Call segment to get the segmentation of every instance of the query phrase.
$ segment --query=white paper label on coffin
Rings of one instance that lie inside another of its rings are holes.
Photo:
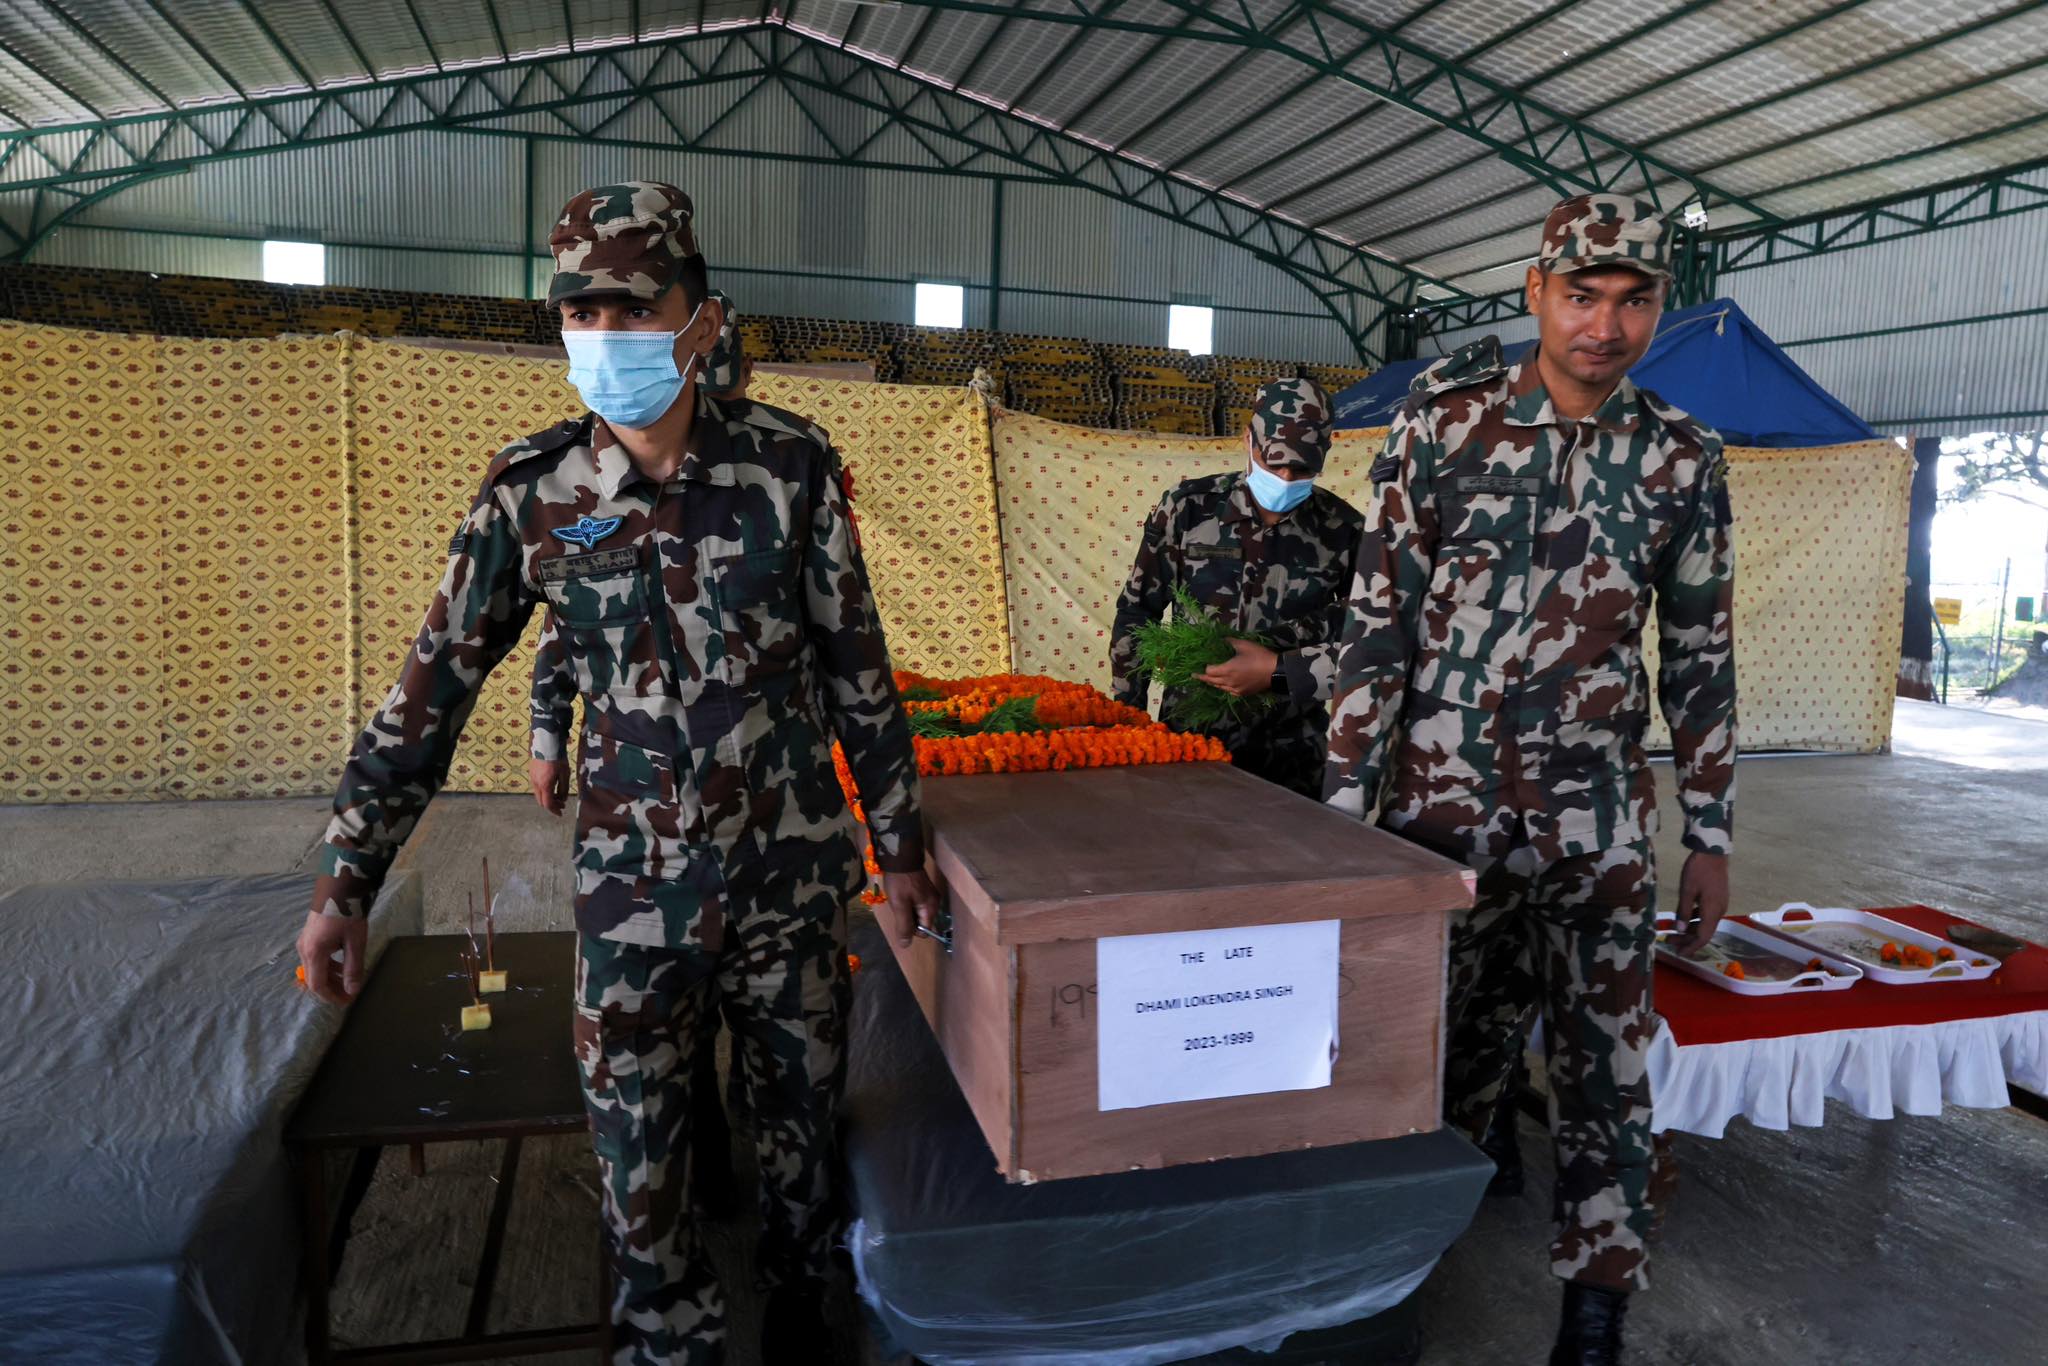
[[[1103,938],[1097,941],[1098,1108],[1104,1111],[1243,1095],[1328,1087],[1336,1051],[1340,922],[1333,920],[1232,929]]]

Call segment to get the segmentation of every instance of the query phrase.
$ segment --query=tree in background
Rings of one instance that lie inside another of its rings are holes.
[[[2011,498],[2032,507],[2048,507],[2048,431],[2029,434],[1983,433],[1943,442],[1943,455],[1955,460],[1955,482],[1942,498],[1943,505],[1966,503],[1988,494]],[[2048,584],[2048,544],[2043,547],[2043,582]]]

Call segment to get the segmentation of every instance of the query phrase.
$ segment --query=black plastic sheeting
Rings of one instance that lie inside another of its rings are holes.
[[[1007,1184],[879,930],[869,924],[853,940],[860,958],[849,1033],[845,1150],[854,1220],[850,1239],[862,1295],[896,1348],[941,1366],[1147,1366],[1245,1346],[1271,1352],[1288,1334],[1362,1320],[1404,1302],[1468,1225],[1494,1169],[1469,1143],[1446,1131],[1379,1142],[1025,1186]]]
[[[342,1011],[314,1003],[294,987],[295,939],[312,894],[309,875],[281,875],[156,883],[108,882],[27,887],[0,899],[0,958],[9,984],[0,1001],[0,1232],[0,1360],[51,1366],[124,1363],[265,1364],[289,1359],[299,1257],[297,1199],[280,1139],[284,1119],[341,1023]],[[417,879],[393,878],[371,919],[372,961],[393,933],[420,932]]]

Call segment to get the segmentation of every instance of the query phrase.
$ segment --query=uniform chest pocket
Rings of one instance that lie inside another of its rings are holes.
[[[785,661],[795,656],[802,635],[800,549],[792,544],[722,556],[713,560],[710,578],[713,595],[719,609],[729,655],[753,662]]]
[[[1441,535],[1432,595],[1446,601],[1493,610],[1520,611],[1523,606],[1535,524],[1536,498],[1531,496],[1483,493],[1444,497],[1439,504]]]
[[[561,625],[580,630],[590,630],[644,621],[648,614],[648,596],[638,548],[625,548],[545,560],[540,565],[541,583]]]

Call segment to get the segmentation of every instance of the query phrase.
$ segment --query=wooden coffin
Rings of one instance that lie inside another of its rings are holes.
[[[925,779],[923,789],[933,864],[947,894],[951,947],[922,935],[894,950],[1005,1176],[1014,1182],[1055,1179],[1393,1137],[1439,1127],[1448,911],[1471,904],[1470,877],[1461,866],[1222,763]],[[1098,1105],[1096,977],[1099,938],[1339,920],[1338,1047],[1327,1087],[1103,1110]]]

